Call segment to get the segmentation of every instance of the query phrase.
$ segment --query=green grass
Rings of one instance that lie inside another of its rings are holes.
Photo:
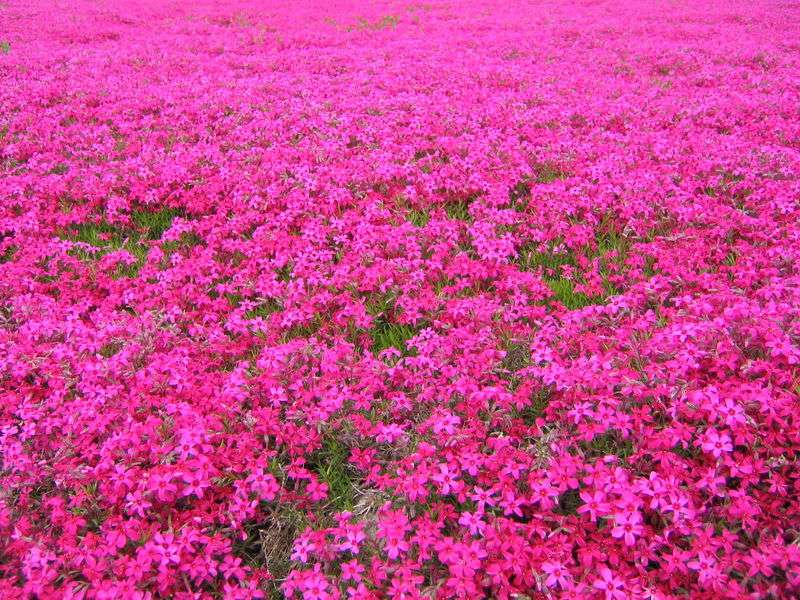
[[[606,225],[608,219],[604,219],[601,228],[605,225],[603,233],[597,235],[597,250],[586,252],[589,259],[600,258],[600,274],[604,281],[605,292],[599,300],[604,301],[609,297],[621,293],[622,290],[616,288],[610,281],[612,273],[609,267],[614,263],[616,272],[625,271],[625,261],[631,250],[632,240],[623,236],[612,226]]]
[[[10,245],[12,246],[7,247],[5,251],[0,255],[0,264],[6,263],[11,261],[18,250],[18,246],[14,245]]]
[[[512,209],[520,211],[525,209],[531,197],[530,177],[524,177],[509,189],[509,201]]]
[[[552,397],[552,390],[549,388],[542,388],[531,395],[531,403],[527,406],[521,409],[512,409],[512,417],[522,419],[523,423],[528,426],[533,426],[538,418],[542,417]]]
[[[588,459],[589,458],[601,458],[605,456],[613,455],[625,461],[633,454],[634,450],[632,442],[628,439],[623,439],[619,433],[615,430],[610,430],[598,435],[588,442],[582,442],[581,445]]]
[[[84,261],[97,260],[109,252],[120,250],[125,250],[135,257],[136,262],[130,265],[118,265],[115,277],[133,277],[137,276],[143,264],[149,249],[146,245],[141,242],[136,232],[119,228],[106,223],[83,223],[72,229],[74,233],[66,237],[72,241],[85,243],[93,247],[93,250],[83,249],[74,249],[70,253]]]
[[[309,338],[319,332],[323,324],[323,320],[320,315],[316,315],[309,323],[292,325],[281,337],[281,342],[285,343],[291,340],[301,338]]]
[[[156,211],[134,210],[131,215],[131,219],[136,227],[144,230],[144,235],[147,240],[156,240],[161,238],[164,233],[172,224],[174,218],[183,215],[183,211],[167,208]]]
[[[624,270],[624,262],[630,251],[631,240],[621,235],[617,230],[611,217],[604,217],[600,224],[593,244],[588,244],[578,251],[554,252],[554,248],[560,245],[558,240],[551,243],[548,249],[542,250],[540,244],[534,243],[521,247],[516,262],[520,270],[534,272],[541,271],[542,278],[552,291],[555,299],[571,310],[605,302],[607,298],[621,292],[609,281],[614,272]],[[599,272],[603,280],[604,292],[596,296],[589,296],[575,290],[576,282],[564,277],[562,267],[569,266],[578,271],[578,255],[590,261],[599,260]]]
[[[577,514],[577,508],[583,503],[579,495],[579,491],[575,489],[570,489],[560,495],[557,508],[555,510],[556,513],[566,516]]]
[[[252,568],[267,568],[274,578],[266,583],[268,598],[283,598],[280,589],[280,584],[291,568],[292,563],[290,558],[294,540],[309,524],[307,516],[288,503],[284,503],[267,512],[263,520],[245,523],[243,527],[246,535],[245,540],[236,535],[233,544],[233,553],[242,559],[245,564]]]
[[[533,167],[533,180],[537,183],[547,184],[559,179],[565,179],[569,177],[569,173],[554,161],[544,161],[536,163]]]
[[[399,24],[399,18],[394,15],[386,15],[374,21],[371,21],[363,17],[359,17],[355,29],[379,30],[391,28],[392,30]],[[348,30],[353,29],[352,25]]]
[[[82,249],[74,249],[71,254],[86,261],[95,260],[114,250],[125,250],[136,258],[135,264],[118,266],[114,277],[136,277],[143,265],[149,249],[148,241],[158,240],[171,225],[173,219],[181,213],[173,209],[166,208],[158,211],[135,210],[131,215],[132,226],[128,227],[115,225],[105,222],[88,222],[72,226],[62,237],[75,242],[81,242],[92,246],[94,250]]]
[[[161,244],[161,248],[165,255],[165,264],[167,264],[170,256],[175,252],[183,248],[191,248],[205,243],[200,236],[193,232],[182,232],[178,240],[162,242]]]
[[[576,263],[574,256],[568,252],[545,252],[530,248],[523,248],[518,255],[517,264],[522,271],[536,271],[541,270],[544,281],[551,289],[556,300],[571,310],[584,307],[594,303],[589,297],[582,293],[574,291],[575,283],[562,277],[561,268],[566,265],[574,267]]]
[[[49,171],[48,174],[59,175],[63,175],[69,171],[69,166],[65,163],[59,163]]]
[[[469,203],[465,201],[459,201],[457,202],[449,203],[445,206],[445,210],[449,218],[454,220],[458,220],[466,222],[471,222],[472,218],[469,212]]]
[[[309,468],[317,473],[321,482],[328,484],[328,507],[336,511],[352,510],[355,504],[356,489],[354,483],[354,471],[348,462],[349,454],[349,449],[331,435],[327,435],[323,438],[322,447],[312,455],[309,461]]]
[[[276,276],[279,281],[286,282],[290,281],[292,276],[293,270],[293,266],[291,263],[287,263],[276,271]]]
[[[100,349],[99,353],[102,357],[107,359],[112,357],[122,349],[124,343],[117,341],[113,341],[103,345]]]
[[[389,291],[376,296],[372,295],[366,304],[366,310],[374,319],[385,318],[385,315],[395,308],[396,292]]]
[[[630,240],[624,237],[615,230],[612,230],[597,236],[597,251],[593,255],[602,258],[613,252],[617,253],[618,257],[624,258],[627,254],[631,245]],[[592,258],[592,253],[589,253],[589,257]]]
[[[675,443],[677,444],[672,447],[671,451],[682,458],[689,460],[696,460],[702,453],[700,449],[687,444],[687,446],[683,446],[679,443]]]
[[[437,296],[441,296],[445,288],[452,286],[456,283],[456,280],[445,277],[445,278],[437,280],[433,282],[433,290]]]
[[[570,252],[562,252],[556,253],[552,251],[542,251],[538,250],[539,244],[534,243],[521,248],[518,254],[516,262],[520,270],[532,272],[542,268],[547,276],[560,275],[560,267],[565,265],[576,266],[575,257]]]
[[[274,313],[280,312],[283,308],[280,302],[272,298],[268,298],[264,302],[257,306],[246,311],[244,314],[245,319],[265,318]]]
[[[581,292],[576,292],[574,288],[575,286],[574,282],[561,278],[545,278],[546,283],[551,289],[556,300],[561,303],[569,310],[574,310],[598,303],[594,299]]]
[[[244,299],[243,295],[236,293],[225,293],[224,295],[233,309],[238,308]]]
[[[417,227],[422,227],[426,226],[430,219],[430,214],[426,211],[420,211],[412,209],[409,212],[407,216],[407,220]]]
[[[506,350],[506,354],[500,366],[508,371],[515,372],[521,370],[531,364],[531,357],[529,348],[527,344],[511,343]]]
[[[418,333],[418,329],[406,324],[401,324],[388,322],[381,316],[369,332],[372,342],[372,349],[375,354],[392,347],[396,348],[404,354],[408,353],[407,341]]]

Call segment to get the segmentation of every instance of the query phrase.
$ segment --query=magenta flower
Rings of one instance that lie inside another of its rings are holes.
[[[631,546],[635,544],[636,540],[643,532],[643,528],[641,524],[641,516],[637,513],[622,514],[618,513],[614,515],[615,526],[611,529],[611,535],[615,538],[623,540],[626,545]]]
[[[720,458],[723,454],[731,452],[733,448],[729,435],[724,432],[720,433],[713,428],[708,428],[700,442],[702,450],[711,454],[716,458]]]
[[[570,598],[792,598],[800,596],[800,463],[800,167],[798,2],[601,2],[503,2],[271,2],[267,11],[249,0],[60,2],[11,0],[0,12],[0,598],[235,600],[281,595],[291,600],[521,598],[535,593]]]
[[[547,576],[545,582],[548,587],[559,587],[565,590],[570,588],[570,584],[571,576],[562,563],[549,561],[542,563],[541,568]]]
[[[621,600],[629,597],[629,593],[626,589],[626,584],[624,580],[615,576],[610,569],[606,567],[602,567],[599,572],[599,577],[593,583],[593,587],[601,592],[606,600]]]
[[[586,491],[580,492],[580,497],[584,504],[578,507],[577,512],[580,514],[588,513],[590,521],[595,522],[599,516],[606,516],[610,510],[610,506],[606,501],[606,494],[599,490],[592,493]]]

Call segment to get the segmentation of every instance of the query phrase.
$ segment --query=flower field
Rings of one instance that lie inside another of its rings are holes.
[[[479,599],[797,598],[800,585],[800,3],[789,1],[492,0],[360,1],[5,0],[0,7],[0,599]]]

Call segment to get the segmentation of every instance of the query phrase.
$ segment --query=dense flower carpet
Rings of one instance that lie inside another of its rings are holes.
[[[788,0],[322,1],[4,0],[0,6],[0,596],[4,599],[292,599],[793,598],[800,592],[800,3]]]

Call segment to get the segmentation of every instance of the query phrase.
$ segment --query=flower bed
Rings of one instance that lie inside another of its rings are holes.
[[[800,111],[800,7],[786,2],[313,2],[10,1],[0,7],[0,592],[2,598],[305,598],[788,598],[800,595]]]

